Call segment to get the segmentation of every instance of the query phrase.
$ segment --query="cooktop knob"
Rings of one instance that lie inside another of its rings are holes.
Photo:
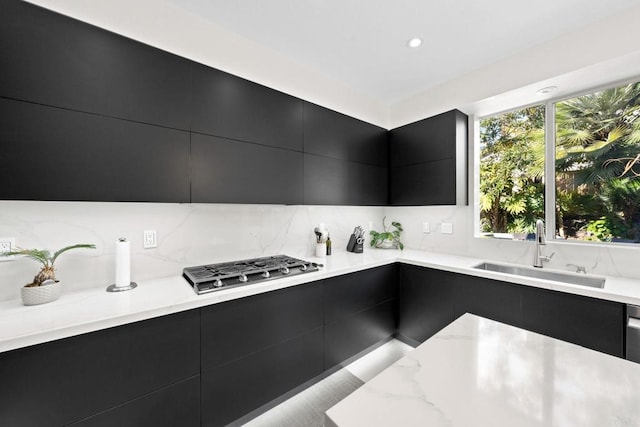
[[[241,283],[247,282],[248,278],[247,277],[245,274],[240,274],[238,278],[239,282],[243,282]]]
[[[265,278],[269,278],[270,276],[270,275],[269,271],[264,271],[261,275],[261,277]]]
[[[284,266],[280,268],[280,271],[284,274],[289,274],[290,271],[288,267]]]
[[[300,267],[300,271],[305,271],[307,270],[307,266],[306,264],[302,264]]]
[[[222,280],[218,279],[213,283],[213,287],[218,288],[223,286]]]

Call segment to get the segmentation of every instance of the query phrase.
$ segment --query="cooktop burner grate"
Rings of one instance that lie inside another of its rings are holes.
[[[318,264],[284,255],[264,257],[238,261],[183,268],[183,276],[189,283],[197,294],[201,294],[285,277],[317,271],[319,266]]]

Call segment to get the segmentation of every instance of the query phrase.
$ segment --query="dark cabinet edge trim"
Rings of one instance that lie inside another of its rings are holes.
[[[329,325],[333,325],[356,316],[370,310],[374,309],[391,302],[398,302],[398,297],[393,297],[395,298],[390,298],[369,306],[363,308],[357,311],[344,315],[335,318],[329,321],[324,321],[325,326]]]
[[[369,166],[373,166],[382,169],[387,170],[389,169],[387,165],[357,161],[336,157],[323,155],[309,152],[303,151],[303,154],[316,157],[334,160],[336,160],[347,163],[357,164]]]
[[[212,134],[199,131],[195,131],[191,130],[189,134],[222,139],[231,142],[235,142],[257,146],[262,147],[270,148],[297,153],[303,153],[303,151],[266,144],[253,141],[241,140],[242,139],[233,138],[222,135]]]
[[[201,368],[200,373],[203,374],[219,368],[230,364],[235,363],[240,360],[253,356],[257,354],[273,348],[290,342],[298,339],[304,336],[324,330],[324,323],[313,328],[296,334],[285,339],[269,345],[260,348],[232,359],[227,360],[222,363],[217,364],[209,366],[203,366],[201,360]]]
[[[457,160],[457,158],[455,157],[444,157],[436,159],[435,159],[424,162],[414,162],[405,164],[398,166],[389,166],[389,171],[391,172],[392,171],[399,170],[415,166],[422,165],[426,165],[434,163],[436,163],[449,160]],[[431,206],[429,205],[424,205],[427,206]]]
[[[42,103],[12,97],[0,96],[1,99],[33,105],[49,108],[75,113],[88,115],[126,122],[142,125],[184,132],[191,132],[190,129],[172,127],[155,123],[151,123],[133,119],[115,116],[107,115],[99,113],[75,109],[72,108]]]
[[[200,374],[196,374],[191,376],[172,383],[159,388],[137,396],[134,398],[117,405],[107,408],[83,418],[73,421],[64,425],[71,427],[82,422],[111,411],[118,408],[124,407],[130,404],[138,401],[156,393],[170,388],[176,385],[200,378]]]

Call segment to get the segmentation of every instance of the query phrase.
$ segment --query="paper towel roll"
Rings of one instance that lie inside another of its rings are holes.
[[[116,287],[125,287],[129,286],[131,281],[130,274],[130,242],[125,238],[119,238],[116,243],[115,260],[115,283]]]

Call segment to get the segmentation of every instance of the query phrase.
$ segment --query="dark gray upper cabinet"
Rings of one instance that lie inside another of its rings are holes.
[[[437,161],[412,165],[396,168],[391,168],[391,175],[390,198],[393,205],[408,205],[412,206],[425,205],[456,205],[456,181],[454,173],[456,168],[455,159],[445,159]]]
[[[352,161],[385,167],[388,165],[388,132],[384,129],[317,105],[305,101],[304,106],[304,152],[332,158]]]
[[[21,1],[9,0],[1,2],[3,11],[0,15],[0,51],[2,59],[0,70],[0,96],[148,123],[185,130],[189,129],[190,97],[190,62],[185,59],[84,23]]]
[[[388,198],[388,181],[387,168],[325,157],[304,153],[304,204],[311,205],[386,205]]]
[[[465,114],[457,110],[452,110],[447,112],[431,117],[394,129],[389,132],[390,148],[390,167],[398,167],[454,158],[456,157],[456,142],[458,138],[462,138],[466,141],[467,122],[468,118]]]
[[[288,150],[192,133],[191,150],[191,201],[195,203],[261,203],[284,204],[303,204],[303,186],[302,153]]]
[[[462,188],[466,188],[466,161],[462,167],[458,159],[467,157],[468,117],[456,109],[451,111],[391,130],[389,134],[390,166],[390,201],[392,205],[455,205],[457,201],[457,191]]]
[[[189,136],[188,132],[95,115],[0,98],[0,139],[2,146],[0,157],[0,167],[11,180],[11,185],[0,185],[0,199],[29,200],[189,202]]]
[[[192,131],[201,133],[298,151],[302,151],[302,100],[269,88],[212,68],[193,63],[193,92]]]

